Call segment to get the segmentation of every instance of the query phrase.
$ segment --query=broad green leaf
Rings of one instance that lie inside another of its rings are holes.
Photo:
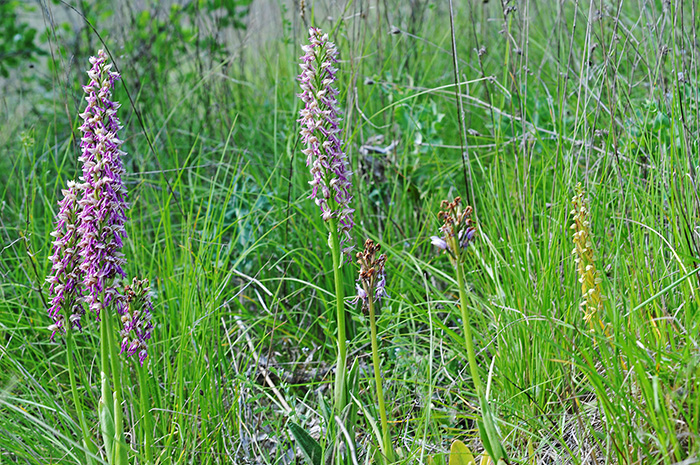
[[[289,422],[289,429],[296,440],[309,465],[321,465],[322,459],[322,449],[319,443],[314,439],[302,428],[294,422]]]
[[[481,440],[485,450],[484,454],[489,457],[492,453],[492,448],[490,442],[488,433],[486,429],[483,421],[477,419],[477,424],[479,431]]]
[[[473,455],[469,449],[463,442],[459,440],[455,440],[451,446],[449,460],[449,465],[476,465]]]
[[[492,414],[487,400],[485,396],[481,396],[482,415],[482,421],[478,422],[482,441],[487,452],[494,460],[497,463],[503,460],[507,460],[507,454],[501,442],[495,426],[495,421]]]

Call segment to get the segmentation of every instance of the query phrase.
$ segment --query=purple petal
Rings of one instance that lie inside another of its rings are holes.
[[[443,239],[437,236],[431,236],[431,243],[437,247],[443,250],[446,250],[448,246],[447,242]]]

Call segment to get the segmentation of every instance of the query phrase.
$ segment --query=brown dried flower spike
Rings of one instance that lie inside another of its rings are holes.
[[[356,253],[357,262],[360,266],[359,278],[357,286],[358,296],[363,302],[363,310],[367,310],[369,299],[376,303],[383,297],[387,296],[385,288],[386,278],[384,267],[387,258],[385,254],[378,255],[381,249],[380,244],[375,244],[371,239],[367,239],[365,243],[364,251]]]
[[[441,207],[445,210],[439,211],[438,218],[444,222],[440,229],[442,236],[431,236],[431,243],[449,254],[453,266],[457,265],[461,257],[461,250],[466,249],[473,240],[476,234],[476,229],[473,225],[471,217],[473,210],[471,206],[466,206],[462,211],[461,204],[461,197],[457,197],[451,202],[446,200],[442,200]]]

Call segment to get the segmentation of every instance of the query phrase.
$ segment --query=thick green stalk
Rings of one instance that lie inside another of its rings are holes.
[[[333,260],[335,286],[337,319],[338,333],[337,337],[338,355],[334,395],[335,405],[335,414],[341,415],[346,405],[345,383],[346,379],[345,375],[347,366],[346,361],[347,356],[346,339],[345,316],[343,281],[341,266],[341,258],[340,243],[337,230],[337,219],[330,219],[328,223],[331,237],[331,248]]]
[[[146,461],[145,460],[146,465],[153,465],[152,445],[153,441],[152,436],[152,429],[151,414],[148,401],[150,396],[148,387],[149,380],[147,370],[146,368],[140,365],[138,369],[141,410],[142,422],[144,433],[144,445]]]
[[[98,455],[98,450],[90,435],[89,429],[86,423],[82,407],[82,403],[78,395],[73,360],[73,354],[74,348],[71,324],[68,322],[66,332],[66,341],[67,361],[72,395],[83,437],[83,442],[86,449],[86,464],[91,465],[94,463],[94,457]]]
[[[123,432],[123,414],[121,398],[122,387],[121,386],[121,372],[117,347],[114,340],[111,319],[107,309],[103,309],[102,314],[102,319],[105,323],[107,330],[107,338],[109,357],[111,364],[111,372],[114,389],[112,396],[113,400],[114,430],[114,446],[113,459],[112,463],[116,465],[128,465],[128,461]]]
[[[109,352],[110,348],[109,343],[109,328],[105,317],[106,311],[103,310],[103,316],[100,322],[100,353],[101,361],[100,366],[101,388],[101,396],[98,407],[98,411],[100,422],[100,427],[107,457],[111,461],[114,449],[114,421],[111,402],[112,396],[109,381]]]
[[[465,287],[463,267],[459,256],[456,262],[457,278],[459,290],[461,316],[462,316],[464,336],[470,370],[472,377],[477,397],[481,398],[483,393],[481,381],[478,373],[473,342],[471,327],[467,310],[468,299]]]
[[[481,438],[485,448],[496,464],[500,464],[502,460],[507,460],[507,455],[496,430],[494,418],[491,413],[486,395],[483,389],[477,368],[471,328],[467,311],[468,298],[465,287],[463,267],[459,254],[456,261],[457,277],[459,289],[460,301],[460,307],[463,324],[465,342],[470,370],[472,376],[475,389],[481,407],[482,417],[480,424]],[[485,428],[481,428],[482,423]]]
[[[393,451],[389,429],[384,398],[380,369],[380,364],[377,333],[373,295],[368,297],[371,337],[372,353],[374,369],[374,374],[382,428],[383,442],[383,451],[386,459],[386,463],[390,464],[394,462]]]

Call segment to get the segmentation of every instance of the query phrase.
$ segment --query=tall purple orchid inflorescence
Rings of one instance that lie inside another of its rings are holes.
[[[126,220],[126,190],[121,179],[123,168],[121,157],[124,153],[119,149],[122,143],[116,132],[121,128],[116,112],[120,105],[111,100],[112,90],[119,74],[111,70],[111,64],[107,64],[107,56],[101,49],[97,56],[90,59],[92,66],[88,73],[91,82],[84,88],[87,104],[85,111],[80,115],[84,122],[80,128],[83,134],[81,142],[82,153],[80,160],[83,164],[83,196],[80,202],[80,243],[81,269],[84,274],[84,284],[87,292],[86,301],[98,319],[103,308],[109,306],[115,299],[120,313],[125,311],[124,302],[114,282],[115,278],[127,276],[123,270],[125,260],[121,250],[126,233],[124,227]]]
[[[81,328],[80,320],[84,312],[82,304],[82,272],[79,267],[78,243],[79,239],[77,228],[78,198],[79,186],[73,181],[68,181],[68,189],[62,190],[63,198],[59,203],[59,211],[56,218],[56,229],[50,234],[54,237],[53,246],[53,255],[49,258],[52,263],[52,274],[46,279],[50,284],[51,305],[49,309],[49,314],[54,323],[50,327],[53,339],[57,331],[64,331],[65,315],[70,312],[69,320],[74,327]]]
[[[121,348],[130,355],[137,353],[142,364],[147,355],[146,342],[151,335],[150,302],[141,308],[136,319],[129,312],[127,299],[119,290],[119,279],[127,277],[124,268],[126,261],[121,250],[126,234],[127,192],[121,178],[124,172],[121,147],[122,143],[117,134],[121,126],[116,114],[120,104],[111,100],[112,90],[120,77],[107,62],[107,55],[101,49],[96,56],[90,58],[89,84],[83,88],[86,95],[87,107],[80,116],[83,120],[81,146],[82,175],[79,183],[69,182],[57,216],[54,245],[52,274],[48,279],[52,298],[49,313],[54,321],[52,339],[57,331],[65,329],[65,316],[69,311],[72,325],[80,329],[80,319],[84,312],[84,303],[100,319],[101,311],[111,306],[120,314],[123,325],[122,337],[130,342]]]
[[[301,151],[305,154],[313,180],[309,182],[313,188],[310,198],[314,198],[317,205],[321,208],[322,216],[325,222],[335,218],[342,251],[348,259],[352,250],[350,232],[354,224],[354,210],[349,205],[352,199],[350,178],[352,174],[345,154],[342,148],[340,121],[337,98],[338,90],[332,85],[336,80],[338,53],[336,47],[320,29],[312,27],[309,31],[309,44],[301,47],[305,53],[300,59],[302,72],[299,76],[302,93],[298,95],[304,103],[304,108],[300,111],[301,135],[306,148]]]

